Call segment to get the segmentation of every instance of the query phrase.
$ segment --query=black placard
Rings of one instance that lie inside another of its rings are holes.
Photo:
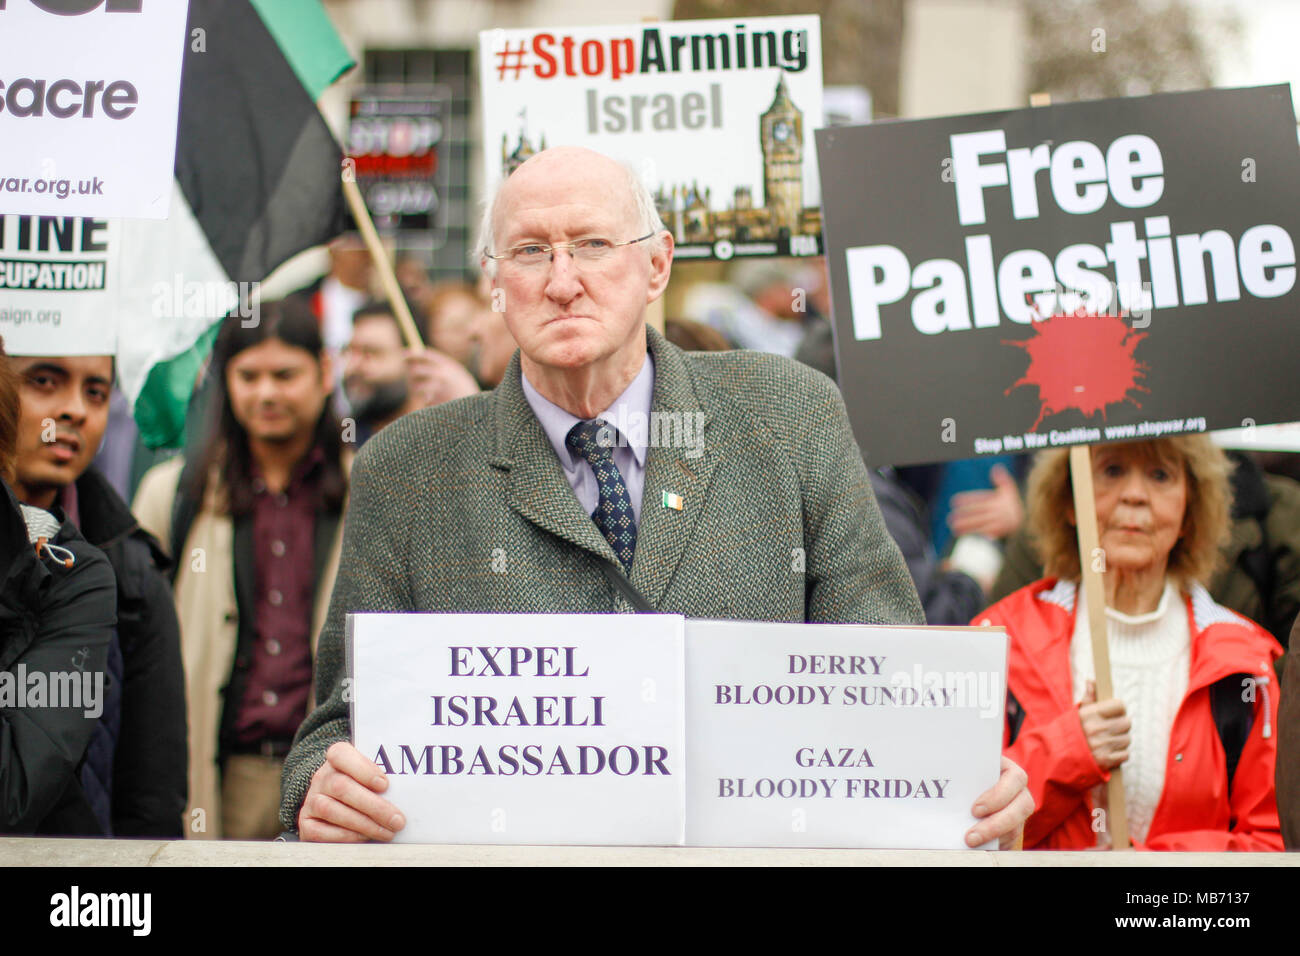
[[[1296,287],[1296,244],[1300,239],[1300,161],[1290,87],[1282,85],[1099,101],[948,118],[826,129],[817,132],[840,383],[858,441],[870,465],[939,461],[1073,444],[1134,439],[1300,419],[1300,388],[1296,376],[1300,292]]]

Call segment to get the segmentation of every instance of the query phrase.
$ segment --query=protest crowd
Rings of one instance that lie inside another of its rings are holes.
[[[147,449],[123,403],[115,354],[29,354],[7,342],[0,358],[0,678],[0,834],[121,838],[338,841],[394,840],[407,823],[402,807],[386,799],[385,771],[351,743],[346,638],[349,612],[590,613],[608,615],[649,609],[705,619],[1005,628],[1008,640],[1000,777],[972,810],[964,844],[1033,850],[1276,851],[1300,848],[1300,668],[1289,663],[1289,642],[1300,633],[1300,452],[1257,452],[1194,433],[1088,445],[1104,595],[1086,602],[1069,448],[890,466],[854,435],[840,386],[845,363],[828,245],[820,256],[755,256],[717,264],[663,308],[683,230],[662,218],[651,189],[629,165],[583,147],[528,147],[485,197],[470,269],[450,279],[411,252],[396,258],[396,299],[359,226],[326,237],[327,271],[309,284],[216,317],[209,351],[193,369],[183,444],[161,452]],[[665,409],[704,416],[698,464],[617,429],[627,416]],[[1119,847],[1098,820],[1113,771],[1121,769],[1128,845]],[[1103,609],[1114,689],[1099,695],[1090,634],[1089,610]],[[56,673],[80,693],[55,702]],[[52,675],[39,702],[27,673]],[[664,523],[678,510],[697,523],[672,531]],[[488,568],[492,548],[509,558],[505,574]],[[662,477],[669,462],[682,469],[670,492]],[[792,547],[807,563],[790,573]]]

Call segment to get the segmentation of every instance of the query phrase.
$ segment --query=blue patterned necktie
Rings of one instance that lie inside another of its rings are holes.
[[[577,422],[566,436],[566,445],[590,464],[597,480],[600,498],[591,518],[610,544],[629,577],[635,547],[637,530],[633,508],[622,476],[613,459],[614,429],[602,419]]]

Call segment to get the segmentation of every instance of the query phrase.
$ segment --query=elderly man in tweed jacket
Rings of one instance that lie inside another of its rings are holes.
[[[351,745],[345,694],[344,616],[363,611],[523,612],[630,612],[638,592],[656,610],[699,617],[759,620],[921,624],[924,617],[905,564],[884,526],[838,390],[827,377],[789,359],[756,352],[684,353],[644,323],[645,308],[667,285],[673,250],[647,191],[623,166],[588,150],[548,149],[526,162],[502,186],[485,217],[480,255],[520,349],[496,390],[414,413],[389,426],[364,447],[354,466],[340,570],[317,657],[317,708],[302,726],[284,769],[282,822],[306,840],[388,840],[405,823],[399,809],[379,796],[388,785],[380,769]],[[1032,808],[1019,767],[1005,767],[969,840],[1011,839]],[[662,422],[659,444],[644,448],[623,432],[639,406]]]

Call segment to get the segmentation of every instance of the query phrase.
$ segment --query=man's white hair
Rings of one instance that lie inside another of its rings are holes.
[[[651,192],[641,177],[628,163],[620,161],[619,165],[626,175],[628,188],[636,210],[637,236],[625,237],[630,240],[651,232],[656,235],[645,243],[652,255],[661,252],[664,245],[661,233],[666,229],[659,215]],[[493,226],[494,211],[502,188],[507,179],[502,177],[497,183],[491,195],[484,201],[477,243],[471,254],[471,261],[475,264],[481,264],[488,278],[494,278],[500,261],[486,257],[488,253],[500,254],[502,250],[495,249],[495,238]],[[622,237],[609,237],[617,241],[624,241]]]

